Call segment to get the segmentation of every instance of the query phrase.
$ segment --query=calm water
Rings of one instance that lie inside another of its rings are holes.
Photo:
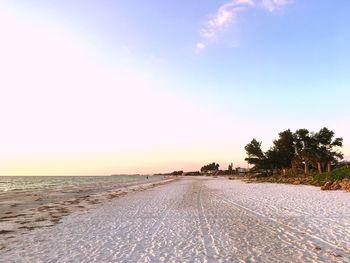
[[[148,176],[148,180],[146,176],[126,176],[121,176],[0,176],[0,192],[4,192],[18,190],[27,190],[49,188],[58,188],[70,186],[97,185],[115,184],[134,183],[138,183],[156,181],[160,180],[162,176]]]

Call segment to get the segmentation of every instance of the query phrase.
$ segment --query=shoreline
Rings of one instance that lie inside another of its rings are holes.
[[[247,184],[241,181],[228,179],[221,177],[182,177],[172,183],[167,183],[158,187],[152,187],[146,191],[135,191],[96,206],[92,209],[70,214],[57,224],[49,228],[36,229],[27,233],[15,242],[9,240],[6,248],[0,250],[1,258],[7,262],[59,261],[66,262],[281,262],[289,262],[292,257],[294,262],[350,262],[350,235],[349,224],[350,208],[349,195],[340,191],[324,192],[314,187],[270,184]]]
[[[142,191],[171,182],[177,179],[168,177],[159,180],[159,181],[131,183],[122,185],[118,184],[101,187],[97,185],[74,187],[69,186],[57,189],[30,190],[20,191],[4,192],[0,193],[0,233],[1,239],[0,246],[0,250],[6,247],[6,243],[18,239],[21,235],[38,228],[51,227],[59,223],[63,217],[73,213],[86,211],[108,202],[115,198],[120,197],[132,192]]]

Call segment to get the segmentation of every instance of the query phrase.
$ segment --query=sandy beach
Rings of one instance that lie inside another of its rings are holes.
[[[223,178],[197,177],[189,177],[146,189],[131,191],[108,201],[97,204],[92,209],[78,210],[62,218],[60,222],[49,227],[37,228],[21,235],[20,239],[16,238],[6,241],[6,246],[0,250],[0,257],[3,262],[163,262],[350,262],[350,194],[339,191],[322,192],[318,187],[269,184],[248,184],[241,181]]]
[[[60,222],[62,218],[72,213],[79,211],[85,211],[96,207],[101,204],[105,204],[113,199],[127,194],[131,192],[142,191],[174,180],[175,178],[163,176],[151,176],[143,179],[136,176],[132,176],[127,179],[117,177],[110,179],[107,177],[101,180],[94,181],[97,177],[90,179],[91,183],[45,188],[40,188],[10,191],[0,191],[0,250],[5,248],[10,243],[18,242],[24,234],[34,229],[54,226]],[[62,181],[66,181],[67,178],[62,177]]]

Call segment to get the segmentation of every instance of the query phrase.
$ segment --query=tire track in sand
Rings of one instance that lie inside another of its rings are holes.
[[[306,236],[316,244],[322,244],[332,248],[335,249],[337,255],[339,255],[345,259],[345,258],[350,259],[350,254],[348,251],[344,250],[344,248],[330,242],[329,242],[318,236],[313,234],[310,234],[306,229],[302,231],[299,229],[283,223],[271,217],[269,217],[258,212],[254,211],[249,208],[235,202],[226,198],[223,196],[217,194],[211,193],[211,195],[220,199],[224,202],[228,203],[234,206],[244,210],[249,213],[257,217],[258,218],[262,219],[266,222],[269,222],[273,224],[278,225],[282,228],[283,228],[301,237]]]
[[[202,195],[203,183],[201,182],[200,188],[198,194],[197,201],[198,215],[200,226],[200,230],[203,237],[203,245],[205,249],[205,254],[207,258],[208,262],[217,261],[218,255],[219,255],[218,250],[215,245],[213,236],[210,233],[211,230],[210,225],[206,217],[202,201]]]
[[[298,209],[289,207],[285,210],[294,212],[304,216],[312,217],[312,220],[318,222],[322,223],[326,225],[329,225],[330,221],[333,225],[337,225],[339,227],[348,234],[350,234],[349,226],[338,223],[335,219],[329,218],[327,218],[328,221],[316,217],[311,213],[309,213],[300,209]],[[309,233],[314,236],[316,236],[324,241],[332,244],[335,246],[337,246],[340,250],[344,250],[346,253],[350,253],[350,247],[343,246],[339,245],[339,246],[331,241],[325,240],[317,235],[311,233],[312,231],[311,229],[303,227],[297,227],[299,228],[295,228],[301,233]],[[256,198],[250,197],[246,197],[246,199],[252,202],[258,203],[262,201],[261,200]],[[274,206],[271,205],[271,204],[264,202],[263,206],[269,207],[270,211]],[[284,220],[284,223],[280,222],[278,223],[291,227],[289,223]],[[265,215],[265,217],[269,217],[267,216]]]
[[[152,259],[150,257],[154,249],[155,245],[154,246],[155,238],[161,227],[168,215],[170,210],[167,206],[164,212],[163,210],[157,212],[157,214],[162,214],[162,216],[157,219],[150,227],[144,230],[143,238],[138,242],[131,252],[128,258],[131,262],[132,261],[136,262],[137,254],[138,253],[143,250],[144,249],[141,249],[146,247],[147,255],[144,259],[146,262],[150,261],[151,263]],[[135,213],[135,217],[138,214],[142,214],[140,210]],[[146,246],[147,242],[151,242],[151,246]],[[156,202],[159,200],[152,200],[152,202]],[[166,193],[163,193],[163,194],[165,198]],[[145,206],[143,206],[144,210]]]

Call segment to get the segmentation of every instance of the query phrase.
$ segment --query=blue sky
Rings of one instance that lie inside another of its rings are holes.
[[[253,0],[235,0],[231,1],[31,1],[1,1],[0,6],[0,31],[5,40],[0,46],[0,56],[5,57],[0,64],[0,68],[5,77],[0,82],[3,122],[0,157],[4,173],[19,174],[99,174],[123,172],[155,172],[180,169],[197,169],[208,161],[218,161],[224,169],[231,161],[237,166],[244,166],[244,146],[253,136],[262,140],[266,150],[279,132],[286,129],[307,128],[314,131],[326,126],[334,130],[345,142],[343,153],[350,155],[347,102],[350,94],[350,54],[349,50],[350,42],[350,5],[349,1]],[[24,94],[26,99],[18,103],[16,94]],[[26,135],[17,131],[28,128]]]

